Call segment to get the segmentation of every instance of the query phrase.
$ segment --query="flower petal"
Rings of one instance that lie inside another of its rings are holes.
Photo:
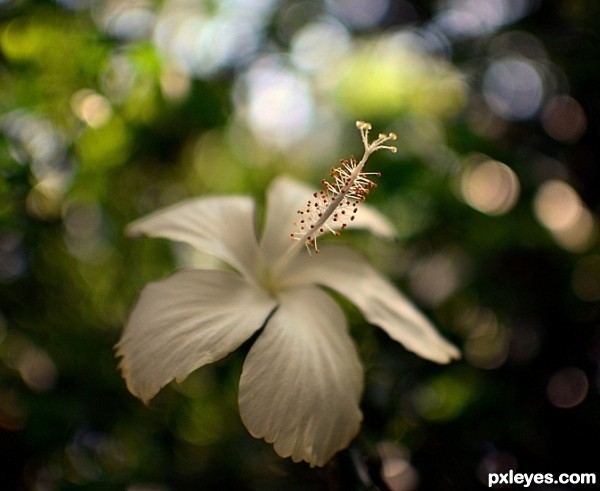
[[[214,255],[225,261],[247,277],[253,277],[256,271],[258,252],[258,244],[254,221],[254,200],[244,196],[213,196],[188,200],[158,211],[131,223],[126,231],[133,236],[143,234],[153,237],[159,237],[187,243],[203,251]]]
[[[299,209],[303,208],[314,191],[309,186],[283,175],[273,180],[267,192],[266,211],[266,219],[261,241],[261,245],[266,257],[273,261],[282,255],[292,243],[290,234],[295,231],[294,223]]]
[[[277,178],[271,183],[267,195],[266,220],[261,245],[267,258],[273,261],[282,255],[292,243],[290,236],[295,230],[294,223],[297,219],[298,210],[305,208],[307,200],[311,199],[315,190],[306,184],[285,176]],[[385,238],[393,238],[396,234],[395,229],[389,219],[375,209],[362,202],[358,209],[355,220],[347,223],[347,228],[365,229],[378,236]]]
[[[414,307],[410,301],[387,280],[379,274],[360,256],[347,247],[339,246],[330,246],[321,248],[319,255],[298,255],[285,272],[284,281],[280,287],[311,283],[316,283],[333,289],[350,299],[361,311],[369,322],[382,328],[395,340],[422,357],[440,363],[446,363],[461,356],[458,349],[442,337],[428,320]]]
[[[301,287],[286,291],[281,297],[281,304],[251,349],[245,361],[240,384],[239,403],[242,420],[252,435],[274,444],[275,451],[282,457],[291,457],[296,462],[303,460],[314,466],[323,466],[338,451],[346,447],[358,432],[362,416],[358,405],[363,385],[363,371],[353,343],[348,333],[345,317],[335,302],[316,287]]]
[[[363,203],[361,203],[355,216],[355,220],[347,223],[347,229],[364,229],[379,237],[387,239],[391,239],[397,236],[396,230],[390,219],[381,213],[375,208]]]
[[[220,359],[234,350],[260,328],[276,305],[275,301],[265,293],[255,288],[235,273],[222,271],[182,270],[163,280],[146,286],[130,316],[121,339],[116,347],[118,356],[122,357],[120,367],[130,391],[145,402],[152,398],[161,388],[175,378],[182,379],[201,366]]]

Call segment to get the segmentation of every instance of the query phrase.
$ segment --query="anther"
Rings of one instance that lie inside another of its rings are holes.
[[[380,172],[363,172],[363,168],[370,155],[378,150],[385,149],[395,152],[396,148],[384,143],[397,138],[394,133],[379,133],[378,138],[371,142],[369,140],[370,124],[363,121],[357,121],[356,126],[360,132],[364,148],[364,154],[358,163],[353,155],[346,159],[340,159],[340,166],[329,169],[330,180],[321,180],[323,190],[313,193],[312,199],[308,200],[304,211],[298,211],[303,217],[300,223],[295,223],[300,231],[292,234],[294,240],[304,241],[309,253],[311,247],[318,253],[317,238],[329,230],[334,236],[340,236],[339,230],[347,228],[349,222],[355,220],[359,202],[364,201],[377,184],[370,180],[372,176],[381,177]]]

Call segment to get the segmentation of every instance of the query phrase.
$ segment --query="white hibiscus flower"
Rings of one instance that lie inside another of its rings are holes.
[[[368,142],[369,124],[358,122],[366,153],[359,163],[352,158],[332,171],[332,178],[321,193],[312,193],[307,187],[288,178],[277,178],[269,188],[264,229],[260,240],[255,231],[255,202],[247,196],[222,196],[204,197],[180,203],[131,223],[128,232],[184,242],[221,259],[235,270],[183,270],[145,287],[130,316],[117,347],[121,370],[130,391],[146,403],[171,380],[182,380],[197,368],[225,357],[261,329],[245,360],[239,387],[239,407],[242,420],[251,434],[272,444],[280,456],[308,462],[312,466],[322,466],[357,435],[362,417],[359,404],[363,388],[363,370],[341,309],[320,287],[334,289],[354,303],[369,322],[382,328],[389,336],[420,356],[442,364],[460,356],[456,348],[440,336],[432,325],[392,284],[373,269],[362,257],[343,245],[326,244],[318,249],[316,239],[328,230],[337,235],[342,228],[361,227],[383,236],[394,234],[390,223],[373,209],[361,203],[372,185],[362,166],[373,152],[382,149],[396,150],[385,143],[395,135],[380,135],[374,142]],[[304,252],[304,246],[319,253]]]

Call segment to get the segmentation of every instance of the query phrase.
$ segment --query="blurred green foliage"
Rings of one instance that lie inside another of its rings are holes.
[[[448,2],[378,0],[367,10],[354,1],[202,1],[0,1],[0,482],[9,490],[313,490],[326,489],[457,490],[485,488],[488,471],[600,472],[594,450],[599,438],[600,294],[598,122],[599,3],[584,0]],[[262,202],[265,187],[274,176],[284,172],[317,184],[334,161],[359,149],[352,120],[369,119],[376,130],[397,132],[399,153],[377,156],[376,163],[383,175],[371,202],[395,220],[400,240],[390,244],[359,234],[343,234],[407,292],[464,352],[464,360],[442,367],[420,360],[365,323],[351,305],[345,305],[367,374],[363,429],[356,442],[322,470],[278,459],[270,446],[247,435],[237,412],[237,383],[247,345],[226,359],[162,391],[147,408],[128,393],[118,371],[113,349],[129,311],[143,285],[197,259],[188,250],[157,240],[130,240],[122,234],[126,224],[141,215],[185,197],[211,193],[248,193]]]

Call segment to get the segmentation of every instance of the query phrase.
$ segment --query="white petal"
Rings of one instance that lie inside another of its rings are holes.
[[[261,244],[267,258],[273,260],[281,256],[293,242],[290,235],[297,230],[294,224],[298,216],[298,210],[305,208],[307,200],[311,199],[315,190],[308,185],[287,177],[279,177],[273,181],[268,190],[267,199],[266,220]],[[389,219],[376,210],[365,203],[360,203],[355,220],[347,222],[347,228],[365,229],[378,236],[385,238],[393,238],[396,234],[395,229]]]
[[[388,239],[396,237],[396,231],[394,226],[389,219],[375,208],[363,203],[358,205],[358,210],[355,216],[355,220],[351,221],[347,223],[347,229],[364,229],[372,233],[377,236]]]
[[[275,301],[234,273],[221,271],[182,270],[166,279],[146,286],[130,316],[121,339],[117,345],[117,356],[122,357],[120,367],[130,391],[145,402],[152,398],[161,388],[175,378],[182,379],[201,366],[222,358],[237,348],[263,325],[269,314],[276,306]]]
[[[285,276],[287,283],[282,283],[281,287],[310,283],[316,283],[333,289],[350,299],[361,311],[368,321],[382,328],[395,340],[422,357],[440,363],[446,363],[461,356],[457,348],[442,337],[424,315],[419,312],[406,297],[387,280],[375,271],[366,260],[348,248],[341,246],[322,247],[320,253],[312,256],[298,255],[290,266]]]
[[[287,248],[292,244],[291,233],[295,232],[294,223],[297,219],[297,211],[305,206],[306,202],[312,195],[313,191],[309,186],[284,176],[276,178],[270,185],[267,194],[265,224],[261,242],[261,246],[267,258],[274,260],[284,253]]]
[[[363,385],[363,372],[353,343],[347,332],[346,320],[339,307],[325,293],[314,287],[302,287],[289,290],[281,296],[281,304],[251,349],[245,361],[240,384],[239,403],[242,420],[252,435],[274,444],[275,451],[282,457],[291,457],[296,462],[304,460],[314,466],[323,466],[338,451],[346,447],[358,432],[362,416],[358,405]]]
[[[254,221],[254,202],[251,198],[243,196],[213,196],[188,200],[158,211],[131,223],[126,231],[132,235],[144,234],[153,237],[165,238],[190,244],[198,249],[216,256],[225,261],[246,276],[254,276],[256,270],[258,253],[258,244]]]

